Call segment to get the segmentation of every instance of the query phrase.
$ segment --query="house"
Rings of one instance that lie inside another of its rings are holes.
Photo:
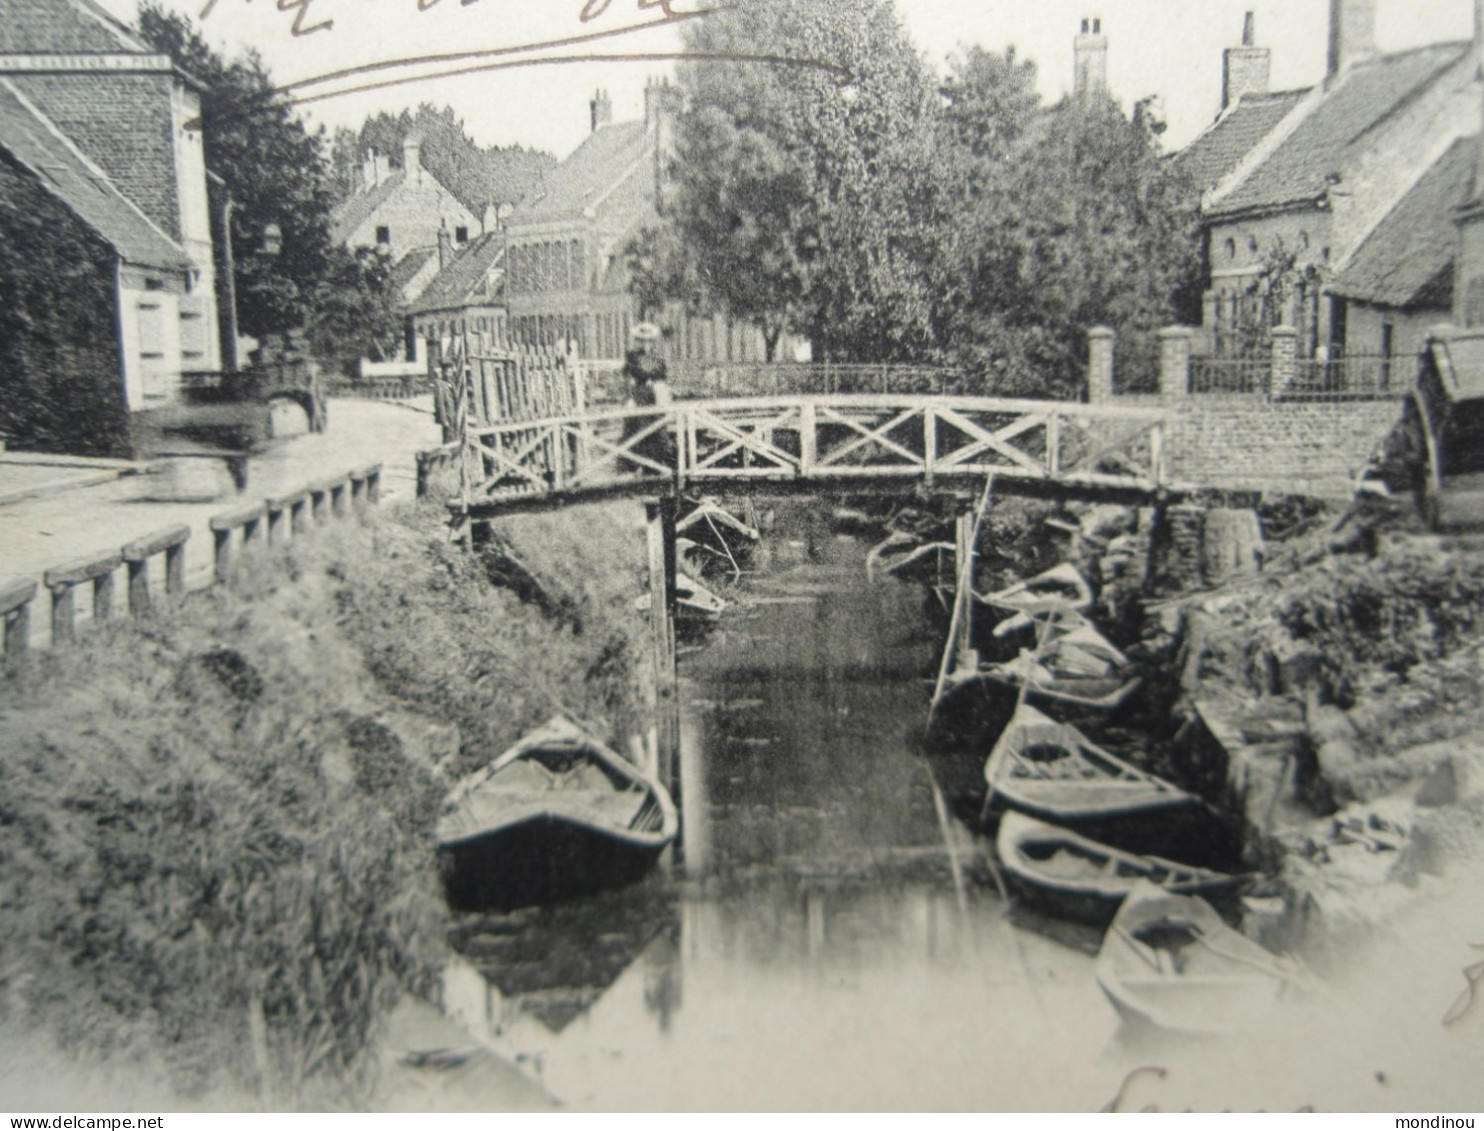
[[[1432,215],[1428,204],[1446,201],[1459,181],[1462,157],[1455,144],[1480,130],[1480,40],[1434,44],[1386,55],[1375,50],[1375,0],[1332,0],[1325,80],[1308,90],[1266,95],[1264,62],[1245,56],[1228,85],[1238,96],[1179,159],[1198,183],[1207,182],[1200,206],[1209,273],[1203,320],[1208,349],[1234,355],[1259,347],[1268,329],[1283,321],[1297,329],[1300,358],[1409,352],[1427,323],[1448,310],[1449,296],[1432,283],[1441,270],[1436,249],[1452,243],[1450,208]],[[1430,263],[1429,279],[1389,277],[1402,259]],[[1419,225],[1432,233],[1417,244]]]
[[[511,335],[527,342],[575,341],[583,358],[617,360],[625,356],[631,328],[639,319],[638,303],[630,291],[625,249],[645,227],[658,224],[673,157],[681,93],[663,80],[646,86],[644,119],[614,123],[611,98],[599,90],[590,104],[591,133],[572,154],[558,164],[511,214],[506,222],[505,290]],[[665,350],[672,358],[706,361],[761,361],[767,356],[761,330],[723,315],[693,317],[676,304],[662,318],[667,335]]]
[[[0,289],[8,295],[0,323],[0,428],[18,444],[70,452],[125,455],[139,450],[150,412],[178,402],[187,373],[221,368],[223,327],[232,327],[231,311],[218,302],[218,279],[229,286],[212,234],[225,220],[211,215],[199,117],[199,85],[90,0],[32,0],[9,7],[0,32],[0,235],[7,252],[0,260]]]
[[[443,266],[408,309],[414,337],[430,346],[429,356],[438,357],[458,338],[473,338],[489,348],[505,348],[508,340],[505,300],[506,250],[503,232],[488,232],[455,251],[446,231],[434,258]]]
[[[422,159],[420,135],[412,134],[404,142],[401,169],[392,169],[387,156],[369,152],[362,170],[362,187],[335,210],[331,234],[333,241],[349,248],[383,247],[396,265],[413,250],[435,248],[440,231],[447,229],[456,247],[462,246],[485,231],[484,221],[424,166]]]

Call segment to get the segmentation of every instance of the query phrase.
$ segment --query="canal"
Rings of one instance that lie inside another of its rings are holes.
[[[447,977],[446,1004],[565,1104],[576,1109],[1004,1109],[1099,1105],[1121,1075],[1106,1058],[1117,1020],[1095,984],[1086,950],[1013,925],[982,865],[981,849],[935,792],[942,764],[922,757],[925,713],[943,632],[918,586],[892,580],[867,582],[864,543],[830,533],[819,510],[787,509],[745,578],[727,593],[731,606],[704,644],[682,656],[681,799],[684,835],[681,857],[644,884],[580,904],[460,920],[453,940],[462,957]]]

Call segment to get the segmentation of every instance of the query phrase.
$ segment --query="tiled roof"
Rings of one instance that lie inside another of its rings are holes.
[[[556,166],[515,210],[510,221],[512,225],[580,216],[585,208],[601,197],[628,175],[649,168],[644,158],[652,153],[652,142],[642,121],[604,125],[596,130],[568,157]]]
[[[137,37],[134,32],[91,0],[0,0],[0,53],[156,53]]]
[[[535,190],[543,177],[556,165],[555,159],[547,153],[514,147],[503,150],[479,152],[477,160],[456,162],[437,152],[424,151],[423,160],[426,167],[475,217],[481,217],[486,207],[493,205],[517,204]]]
[[[1469,43],[1437,44],[1399,53],[1378,56],[1355,64],[1283,141],[1236,186],[1211,204],[1207,214],[1214,216],[1280,207],[1320,199],[1328,189],[1330,175],[1344,175],[1354,156],[1366,145],[1366,134],[1467,54]]]
[[[193,266],[183,249],[150,221],[98,168],[86,159],[9,81],[0,77],[0,147],[33,173],[38,181],[110,244],[124,261],[140,266],[183,270]]]
[[[410,312],[415,314],[433,311],[455,309],[466,305],[495,303],[503,297],[503,282],[504,232],[496,231],[479,236],[468,244],[443,268],[411,306]],[[492,268],[499,269],[494,294],[485,294],[482,285]]]
[[[1174,167],[1198,190],[1203,191],[1215,185],[1232,172],[1238,164],[1310,92],[1305,89],[1281,92],[1243,95],[1211,125],[1173,158]]]
[[[437,254],[437,246],[427,246],[412,249],[394,264],[389,274],[389,284],[394,293],[401,294]]]
[[[1478,138],[1459,139],[1423,175],[1398,204],[1375,227],[1331,283],[1332,290],[1345,296],[1398,308],[1417,305],[1422,300],[1445,304],[1439,284],[1450,284],[1457,236],[1452,213],[1470,194]]]
[[[404,174],[399,170],[390,174],[386,180],[373,188],[360,190],[336,208],[332,216],[331,240],[336,244],[345,244],[356,230],[382,205],[403,182]]]

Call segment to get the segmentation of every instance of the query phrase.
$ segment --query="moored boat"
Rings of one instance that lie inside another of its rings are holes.
[[[1078,612],[1091,608],[1094,597],[1091,586],[1078,570],[1068,563],[1063,563],[1041,573],[990,593],[974,595],[980,602],[1009,614],[1006,631],[1024,627],[1033,612],[1059,606]]]
[[[1079,662],[1085,657],[1070,650],[1062,651],[1054,646],[1046,651],[1023,651],[1014,659],[1003,663],[986,665],[979,670],[978,677],[1003,683],[1016,688],[1025,685],[1029,695],[1039,699],[1097,711],[1111,710],[1123,705],[1142,683],[1138,677],[1125,677],[1121,672],[1110,671],[1105,674],[1089,673]]]
[[[1124,901],[1105,936],[1094,970],[1100,986],[1126,1023],[1137,1028],[1154,1028],[1187,1036],[1216,1035],[1249,1031],[1261,1025],[1279,1002],[1312,985],[1312,976],[1294,959],[1277,956],[1229,927],[1208,903],[1194,896],[1173,894],[1151,884],[1139,884]]]
[[[1186,894],[1213,894],[1237,888],[1245,878],[1117,849],[1057,826],[1011,811],[1002,816],[996,840],[997,853],[1007,880],[1028,899],[1058,914],[1088,922],[1106,923],[1113,917],[1121,902],[1139,883],[1151,883],[1163,890]]]
[[[1168,812],[1198,805],[1198,799],[1168,782],[1133,766],[1093,743],[1072,725],[1054,721],[1028,703],[1020,703],[985,763],[985,778],[992,798],[1020,811],[1058,824],[1073,825]]]
[[[436,829],[448,901],[455,909],[512,909],[575,897],[638,880],[678,832],[678,815],[666,788],[566,718],[558,716],[520,740],[484,768],[464,778],[448,794]]]
[[[676,618],[698,622],[712,622],[728,607],[726,601],[684,572],[676,571]],[[651,608],[651,596],[646,593],[635,599],[634,606],[637,611],[646,612]]]

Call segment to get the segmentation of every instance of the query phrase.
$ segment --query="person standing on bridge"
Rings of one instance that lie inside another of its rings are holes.
[[[665,361],[660,352],[662,332],[658,326],[649,322],[639,322],[633,329],[623,371],[630,384],[630,403],[635,409],[668,408],[672,400],[667,381],[668,375]],[[661,429],[639,441],[633,449],[634,453],[667,467],[673,466],[674,445],[668,429]],[[624,429],[625,442],[652,424],[653,416],[626,419]],[[643,464],[640,469],[652,470]]]

